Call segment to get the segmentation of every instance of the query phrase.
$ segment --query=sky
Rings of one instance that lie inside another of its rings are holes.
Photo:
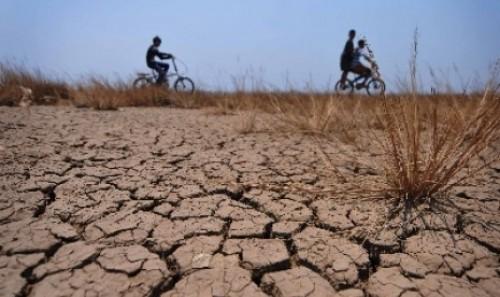
[[[296,89],[313,88],[323,90],[331,87],[340,76],[339,59],[349,29],[356,29],[358,37],[365,36],[374,51],[383,77],[391,90],[396,87],[398,79],[407,76],[414,30],[418,27],[418,71],[423,88],[430,88],[433,81],[429,73],[431,67],[441,80],[446,80],[458,88],[488,78],[489,68],[500,56],[500,0],[367,0],[349,1],[327,0],[138,0],[0,0],[0,61],[8,61],[39,69],[45,73],[69,80],[78,80],[90,75],[100,75],[113,79],[119,77],[130,79],[137,71],[146,70],[145,52],[153,36],[158,35],[163,39],[162,50],[174,54],[182,63],[180,69],[193,78],[198,85],[206,89],[230,89],[236,86],[250,88],[255,86],[284,89],[292,87]]]

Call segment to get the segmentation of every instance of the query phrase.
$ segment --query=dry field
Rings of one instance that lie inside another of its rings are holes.
[[[0,96],[5,104],[60,102],[54,106],[0,107],[0,296],[169,296],[244,296],[303,297],[322,296],[351,297],[500,296],[500,118],[500,104],[497,94],[468,96],[403,96],[387,98],[338,98],[323,94],[265,92],[243,93],[198,93],[192,96],[176,96],[157,89],[131,90],[126,86],[94,81],[76,87],[33,80],[29,87],[37,94],[27,100],[5,81]],[[45,95],[59,98],[41,100]],[[120,107],[148,105],[156,107]]]

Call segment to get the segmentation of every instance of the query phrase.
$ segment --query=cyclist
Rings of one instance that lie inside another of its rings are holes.
[[[350,30],[348,34],[349,38],[346,43],[343,51],[341,57],[341,61],[340,65],[342,71],[341,82],[343,86],[347,78],[348,72],[349,72],[353,61],[354,49],[354,45],[353,41],[355,37],[356,33],[356,31],[354,30]]]
[[[162,41],[161,41],[160,37],[156,36],[153,39],[153,44],[149,47],[147,51],[146,58],[147,66],[152,69],[156,71],[159,75],[156,83],[161,84],[166,81],[166,75],[169,68],[169,64],[161,62],[155,61],[155,56],[163,60],[166,59],[170,59],[174,57],[171,54],[160,52],[159,49]]]
[[[363,82],[355,86],[358,89],[365,87],[366,80],[371,77],[372,73],[371,69],[362,64],[361,59],[363,58],[367,60],[370,64],[374,63],[370,57],[366,53],[365,44],[366,46],[365,40],[362,39],[358,41],[358,47],[355,49],[352,62],[351,69],[352,72],[357,74],[364,78]]]

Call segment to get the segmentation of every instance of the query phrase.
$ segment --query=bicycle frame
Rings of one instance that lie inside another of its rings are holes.
[[[165,79],[159,80],[159,72],[155,69],[151,69],[150,72],[143,72],[137,73],[137,78],[133,82],[133,87],[141,87],[147,85],[157,85],[159,84],[165,86],[168,90],[170,87],[172,82],[172,86],[175,91],[180,92],[180,91],[193,93],[195,89],[195,83],[188,77],[180,73],[175,59],[172,55],[171,60],[171,65],[174,70],[170,73],[165,73]]]
[[[151,72],[149,74],[147,73],[139,73],[139,76],[141,76],[147,79],[152,81],[156,81],[158,78],[158,74],[156,70],[152,69],[151,68]],[[169,78],[177,77],[180,77],[181,75],[179,74],[177,65],[175,61],[175,58],[172,58],[172,63],[174,70],[174,72],[172,73],[167,73],[166,77],[167,81]]]

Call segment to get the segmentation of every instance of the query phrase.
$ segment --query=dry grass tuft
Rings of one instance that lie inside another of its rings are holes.
[[[384,101],[384,112],[379,119],[384,128],[384,138],[375,140],[384,153],[384,166],[388,193],[392,194],[394,205],[390,217],[403,213],[403,221],[406,225],[421,215],[414,212],[423,205],[438,210],[453,206],[447,195],[452,188],[463,183],[489,165],[500,158],[499,152],[486,151],[490,144],[498,140],[500,135],[500,99],[485,94],[482,98],[474,100],[473,106],[468,105],[467,112],[448,103],[418,98]]]
[[[115,110],[120,107],[143,106],[157,106],[164,105],[169,103],[168,99],[169,93],[165,88],[154,86],[150,86],[139,88],[134,88],[131,84],[121,81],[111,83],[105,79],[91,78],[88,82],[80,85],[71,90],[71,96],[75,105],[79,107],[91,107],[97,110]]]
[[[276,116],[285,124],[284,129],[290,128],[296,131],[308,134],[323,135],[327,132],[331,132],[334,121],[339,117],[339,105],[333,97],[323,97],[311,95],[305,97],[292,94],[288,100],[279,100],[282,98],[274,98],[273,103],[276,112]]]
[[[285,131],[292,132],[299,132],[305,134],[318,136],[356,146],[361,150],[366,146],[366,131],[373,129],[377,130],[381,128],[377,120],[377,111],[381,109],[381,103],[383,98],[372,97],[368,98],[364,96],[354,97],[345,97],[328,94],[296,94],[292,93],[273,98],[272,103],[273,113],[281,124],[278,128]]]
[[[8,63],[0,63],[0,105],[5,105],[14,106],[19,104],[23,97],[23,93],[22,88],[30,89],[32,94],[31,99],[34,104],[51,104],[55,103],[60,99],[69,99],[69,88],[67,84],[61,81],[55,79],[51,79],[37,70],[31,71],[26,69],[25,67]]]
[[[426,225],[424,216],[427,212],[442,213],[460,211],[449,194],[451,189],[462,184],[494,162],[500,160],[500,152],[488,150],[489,146],[500,140],[500,101],[495,90],[491,93],[487,90],[482,97],[464,99],[453,96],[441,96],[437,99],[418,94],[417,75],[418,31],[416,29],[412,46],[413,51],[410,63],[410,96],[391,100],[387,99],[383,100],[383,112],[378,117],[384,133],[382,138],[374,137],[373,139],[383,153],[382,163],[385,173],[388,197],[393,199],[387,215],[387,223],[396,218],[400,220],[400,235],[404,237],[411,233],[411,225],[418,218]],[[494,74],[492,81],[496,81]],[[492,85],[491,81],[487,84]]]
[[[237,127],[236,126],[236,131],[241,134],[247,134],[252,133],[257,131],[257,113],[254,109],[253,111],[241,111],[236,114],[240,117],[240,121]]]

